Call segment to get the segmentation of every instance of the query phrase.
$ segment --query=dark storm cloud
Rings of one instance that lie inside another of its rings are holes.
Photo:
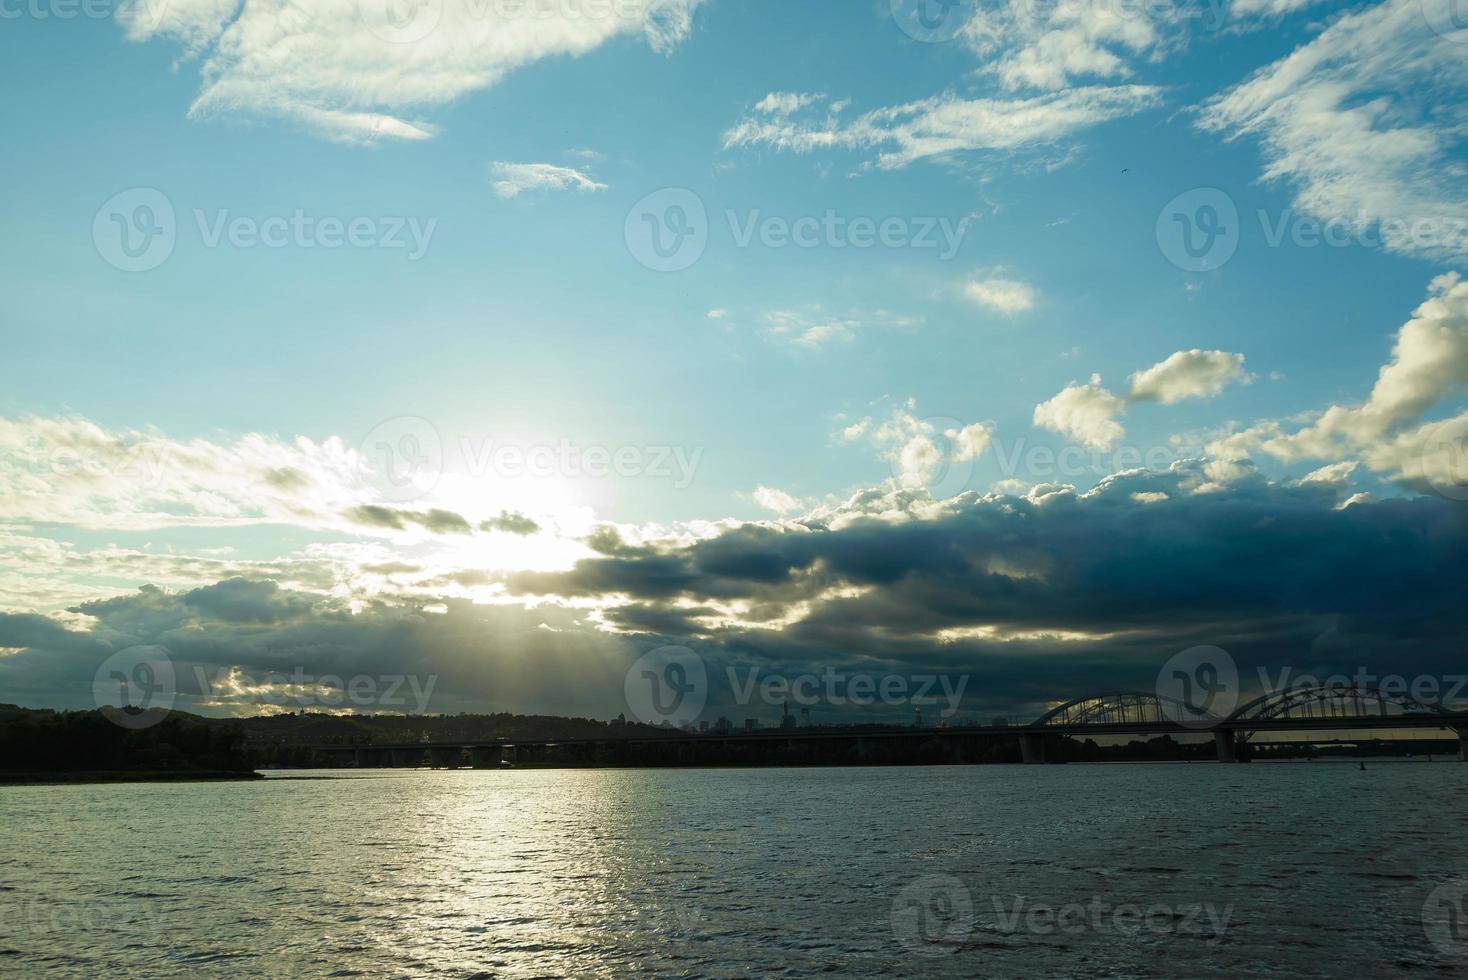
[[[850,513],[831,531],[747,525],[675,550],[584,560],[567,572],[515,574],[508,587],[526,594],[626,595],[640,601],[742,599],[787,606],[839,586],[867,589],[860,598],[828,600],[812,621],[912,634],[976,624],[1098,632],[1185,627],[1220,619],[1339,614],[1364,624],[1446,630],[1463,627],[1466,614],[1450,586],[1468,571],[1464,507],[1438,498],[1397,499],[1342,507],[1330,488],[1277,486],[1260,481],[1219,492],[1185,493],[1186,475],[1117,477],[1089,495],[1056,493],[1038,503],[1024,498],[968,496],[943,505],[925,519],[896,521]],[[1133,493],[1170,492],[1167,500],[1140,504]]]
[[[351,522],[365,526],[396,530],[402,530],[411,525],[417,525],[437,534],[468,534],[473,530],[467,520],[459,514],[441,509],[433,509],[423,512],[392,508],[380,505],[361,505],[345,512],[344,516]]]
[[[183,603],[195,611],[223,622],[248,622],[271,623],[299,617],[309,612],[315,604],[308,596],[283,590],[274,581],[251,581],[241,578],[235,578],[186,593],[182,598]]]
[[[42,647],[57,649],[89,649],[95,646],[95,639],[84,633],[72,632],[43,616],[31,614],[0,614],[0,647],[15,648]]]
[[[368,690],[398,697],[397,703],[351,702],[355,710],[454,712],[463,711],[539,711],[609,717],[621,710],[608,692],[620,692],[625,665],[636,656],[626,638],[577,627],[580,614],[554,608],[488,607],[448,599],[433,613],[416,604],[368,602],[353,606],[327,597],[281,589],[275,583],[235,579],[186,593],[170,593],[154,588],[77,607],[94,620],[90,631],[68,631],[44,617],[0,617],[0,642],[24,648],[18,654],[0,657],[0,700],[76,708],[91,707],[93,678],[111,654],[133,647],[163,648],[173,665],[180,709],[213,713],[253,713],[263,704],[293,709],[335,706],[329,701],[297,701],[284,687],[296,678],[334,678],[339,685],[366,678]],[[401,700],[407,692],[429,692],[424,705]]]
[[[532,519],[520,513],[508,511],[502,511],[498,517],[483,521],[479,526],[482,531],[501,531],[522,536],[537,533],[541,527]]]
[[[566,571],[511,574],[471,569],[444,574],[443,585],[503,585],[508,594],[553,600],[535,607],[445,600],[441,614],[405,600],[357,604],[240,577],[178,595],[153,588],[76,607],[93,621],[90,631],[67,630],[38,616],[0,618],[0,645],[27,649],[0,660],[0,688],[86,691],[101,650],[146,643],[165,646],[179,662],[214,670],[237,667],[250,677],[299,665],[314,674],[411,673],[442,678],[434,710],[508,709],[616,715],[625,671],[638,654],[665,644],[686,644],[708,664],[710,712],[770,718],[779,706],[735,704],[737,687],[755,673],[791,677],[831,670],[850,675],[966,678],[965,716],[1036,714],[1052,700],[1119,689],[1150,690],[1166,658],[1196,644],[1223,647],[1238,662],[1248,688],[1259,669],[1444,675],[1464,672],[1468,609],[1458,594],[1468,575],[1468,509],[1461,503],[1423,497],[1342,505],[1330,486],[1276,486],[1256,476],[1200,492],[1201,474],[1182,470],[1114,476],[1089,494],[1053,487],[1024,497],[967,495],[938,503],[914,493],[868,493],[800,522],[736,524],[700,541],[632,544],[607,527],[587,540],[595,553]],[[596,613],[557,604],[565,598],[599,600]]]
[[[674,550],[620,550],[620,557],[588,558],[566,572],[512,575],[506,586],[519,593],[630,597],[606,616],[621,628],[696,638],[736,657],[788,672],[809,664],[876,664],[891,670],[961,671],[972,676],[994,703],[1152,685],[1161,662],[1189,645],[1221,645],[1247,669],[1368,667],[1381,671],[1437,673],[1462,671],[1468,614],[1453,585],[1468,576],[1468,533],[1465,506],[1438,498],[1406,498],[1345,506],[1329,486],[1277,486],[1257,477],[1202,493],[1197,472],[1114,476],[1092,493],[1052,492],[1040,499],[969,495],[938,505],[912,498],[914,519],[891,520],[892,497],[867,496],[805,525],[746,525]],[[708,613],[707,603],[742,603],[738,624]],[[760,627],[794,612],[792,623],[777,630]],[[1161,500],[1133,496],[1166,493]]]
[[[281,467],[267,470],[264,474],[265,483],[278,490],[289,492],[302,490],[310,485],[310,480],[304,473],[297,469],[289,467]]]

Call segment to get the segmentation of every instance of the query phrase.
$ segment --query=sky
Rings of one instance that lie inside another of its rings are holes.
[[[1226,651],[1246,690],[1279,669],[1443,675],[1461,660],[1468,428],[1468,153],[1468,23],[1451,0],[1320,2],[814,0],[0,0],[0,76],[8,86],[1,147],[0,702],[88,708],[112,665],[166,657],[181,708],[225,715],[278,709],[319,677],[432,678],[431,711],[509,710],[613,716],[629,709],[628,669],[651,650],[689,650],[705,673],[707,713],[774,718],[780,698],[738,693],[749,676],[963,677],[953,714],[1020,716],[1083,693],[1149,687],[1167,658],[1200,646]],[[813,704],[818,721],[856,717],[828,698]]]

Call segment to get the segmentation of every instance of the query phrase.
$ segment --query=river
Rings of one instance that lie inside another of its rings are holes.
[[[0,974],[102,977],[185,976],[911,976],[995,977],[1468,976],[1468,941],[1462,903],[1468,877],[1468,764],[1282,763],[705,770],[375,771],[277,774],[257,783],[0,786]]]

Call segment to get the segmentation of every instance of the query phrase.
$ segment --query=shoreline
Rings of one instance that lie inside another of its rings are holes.
[[[260,772],[252,770],[82,770],[73,772],[0,772],[0,786],[89,783],[195,782],[204,781],[244,781],[265,779]]]

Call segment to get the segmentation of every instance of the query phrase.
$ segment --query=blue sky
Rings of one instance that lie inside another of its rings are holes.
[[[829,519],[863,492],[1035,496],[1052,483],[1083,495],[1119,469],[1192,467],[1187,494],[1229,494],[1251,481],[1330,484],[1343,502],[1458,493],[1454,460],[1422,451],[1462,439],[1466,288],[1455,280],[1468,238],[1461,106],[1468,46],[1445,1],[1344,4],[1249,0],[1218,10],[1084,2],[957,8],[953,40],[927,44],[905,34],[889,3],[662,1],[546,1],[532,17],[505,3],[437,3],[396,37],[373,6],[175,0],[78,17],[57,3],[6,7],[0,27],[5,129],[0,288],[5,295],[6,545],[23,571],[4,581],[0,609],[86,625],[75,604],[156,584],[182,590],[239,574],[350,601],[505,602],[504,575],[575,567],[596,527],[614,525],[625,540],[689,542],[750,523]],[[678,272],[647,269],[630,243],[644,212],[666,220],[670,188],[690,191],[703,210],[704,251]],[[935,231],[938,247],[846,246],[822,230],[811,247],[738,244],[738,228],[830,214],[838,223],[890,221],[895,242]],[[627,474],[588,478],[564,465],[536,480],[474,462],[485,446],[629,449]],[[420,495],[385,494],[372,454],[383,427],[439,440],[445,473]],[[117,268],[116,220],[136,220],[159,194],[175,218],[166,258],[144,272]],[[1235,211],[1206,270],[1180,268],[1167,233],[1219,191]],[[266,248],[248,230],[294,216],[362,225],[364,245],[325,249],[313,235]],[[448,511],[476,528],[474,547],[415,518],[362,519],[362,507]],[[423,563],[417,580],[362,572],[387,555]],[[1058,471],[1024,453],[1084,447],[1086,463]],[[535,534],[478,528],[503,513],[531,519]],[[138,451],[168,462],[140,481],[122,470]],[[1327,223],[1340,245],[1300,245],[1312,222]],[[1434,228],[1435,240],[1381,235],[1393,223]],[[244,239],[209,241],[230,220],[244,221]],[[278,499],[258,481],[285,469]],[[486,581],[443,585],[471,570]]]

